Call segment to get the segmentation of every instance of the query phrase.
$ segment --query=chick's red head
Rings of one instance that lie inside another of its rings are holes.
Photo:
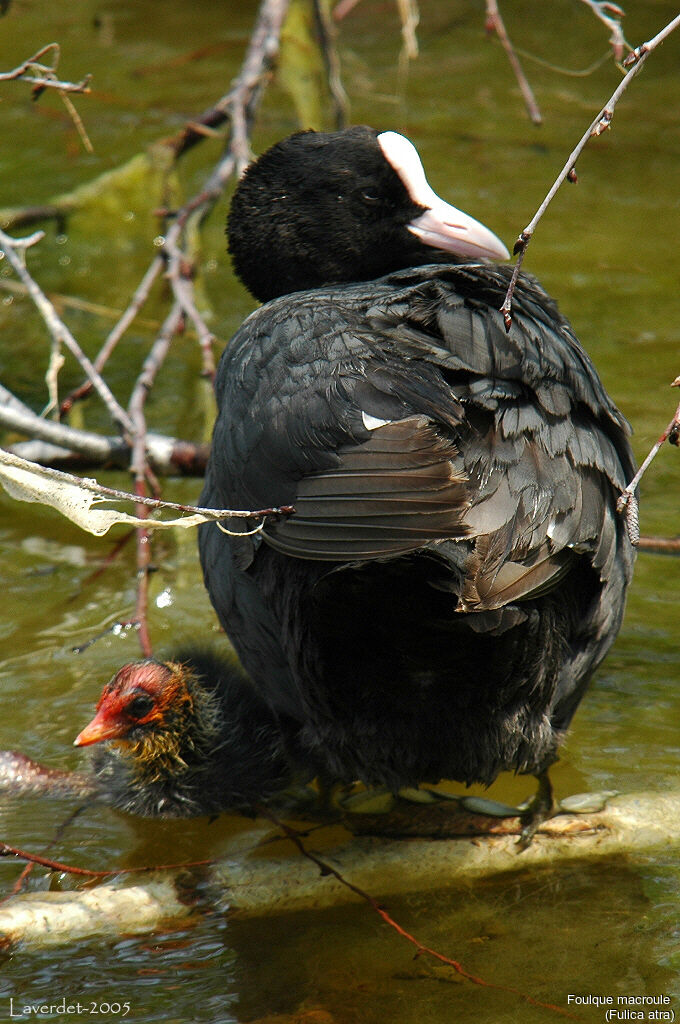
[[[153,661],[129,663],[120,669],[104,689],[97,705],[95,717],[79,734],[74,742],[76,746],[86,746],[106,740],[123,740],[135,729],[140,727],[162,729],[166,721],[166,711],[178,698],[178,693],[182,688],[181,666]]]

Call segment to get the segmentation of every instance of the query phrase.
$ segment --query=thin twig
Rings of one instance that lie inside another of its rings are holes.
[[[242,518],[247,519],[286,516],[294,513],[295,509],[293,505],[276,506],[255,510],[216,509],[171,502],[151,497],[143,497],[124,491],[105,486],[92,479],[78,477],[60,470],[41,467],[40,475],[55,482],[75,486],[107,500],[140,503],[152,509],[166,509],[184,512],[192,515],[197,513],[217,522],[231,518]],[[11,457],[2,459],[23,469],[27,468]],[[6,450],[0,449],[6,457]]]
[[[74,646],[70,648],[72,653],[78,655],[82,654],[96,643],[103,639],[112,635],[119,636],[125,635],[124,632],[131,628],[137,629],[138,624],[134,619],[127,620],[119,620],[115,622],[110,626],[94,635],[82,643]]]
[[[514,73],[523,96],[527,111],[532,122],[537,125],[542,124],[542,116],[530,85],[524,73],[519,60],[506,31],[502,17],[498,8],[497,0],[486,0],[486,26],[487,32],[495,32],[499,39],[505,51]]]
[[[144,411],[145,402],[169,349],[171,341],[183,319],[181,304],[175,301],[134,385],[128,408],[133,427],[133,444],[131,470],[134,476],[135,493],[137,497],[146,497],[146,482],[149,471],[146,460],[146,421]],[[151,535],[145,527],[138,527],[136,531],[137,573],[137,594],[135,620],[137,624],[140,643],[144,657],[152,657],[152,650],[148,622],[148,586],[151,563]],[[146,518],[148,511],[145,503],[137,503],[136,513],[139,518]]]
[[[420,16],[417,0],[397,0],[397,6],[401,22],[402,48],[399,60],[400,66],[403,70],[411,60],[416,60],[419,54],[419,49],[416,31],[419,24]]]
[[[667,441],[676,446],[680,445],[680,403],[671,420],[655,443],[633,478],[619,497],[617,504],[617,512],[625,514],[629,535],[633,543],[637,543],[639,539],[639,529],[637,519],[637,504],[635,493],[641,479],[662,446]],[[680,376],[674,381],[672,386],[680,386]]]
[[[231,126],[230,137],[226,150],[200,192],[189,200],[175,215],[166,233],[162,252],[167,262],[166,276],[183,313],[195,327],[203,355],[203,373],[214,377],[214,362],[212,352],[213,336],[196,307],[193,286],[193,261],[184,249],[184,241],[193,223],[201,224],[223,193],[229,178],[242,173],[250,159],[249,131],[266,83],[268,73],[278,53],[281,29],[290,0],[263,0],[241,69],[228,93],[203,115],[192,120],[172,143],[176,158],[207,136],[196,128],[197,124],[214,129],[229,119]]]
[[[650,553],[669,555],[676,555],[680,554],[680,537],[670,538],[654,536],[641,536],[638,543],[638,550]]]
[[[506,328],[509,332],[512,322],[512,298],[523,259],[536,227],[550,203],[566,178],[573,176],[575,163],[591,137],[597,137],[610,127],[616,105],[633,79],[641,71],[648,56],[673,31],[680,25],[680,14],[677,14],[657,35],[631,52],[624,62],[630,69],[603,108],[599,112],[569,156],[565,164],[533,218],[519,235],[514,247],[514,252],[518,257],[508,289],[501,310],[503,314]]]
[[[335,113],[335,124],[338,129],[342,129],[347,125],[349,117],[349,100],[341,78],[340,62],[335,44],[335,28],[328,5],[322,0],[315,0],[313,5],[318,36],[326,70],[326,75]]]
[[[144,657],[149,658],[153,657],[153,652],[148,623],[148,587],[151,568],[151,537],[149,531],[143,527],[137,527],[135,531],[136,547],[137,578],[135,612],[132,622],[137,628],[141,650]],[[144,495],[144,482],[136,478],[135,487],[140,497]],[[137,515],[141,518],[146,516],[146,508],[140,504],[137,508]]]
[[[86,807],[88,803],[84,803],[73,810],[61,824],[57,828],[55,832],[47,846],[48,850],[55,846],[61,839],[66,831],[70,826]],[[22,889],[27,878],[29,877],[35,866],[35,862],[29,861],[25,866],[13,886],[10,894],[0,899],[0,903],[4,902],[12,896],[17,895]]]
[[[289,6],[289,0],[263,0],[241,69],[228,93],[197,118],[193,118],[171,142],[176,157],[205,139],[205,133],[196,130],[195,125],[212,128],[217,128],[232,118],[234,110],[247,108],[251,96],[258,96],[266,81],[267,76],[278,55],[281,29]]]
[[[79,590],[84,591],[103,575],[104,575],[130,541],[136,531],[130,530],[117,539],[110,550],[102,559],[99,565],[85,578],[80,583]],[[78,595],[76,592],[71,599],[75,599]]]
[[[72,101],[64,90],[59,90],[60,97],[69,114],[79,136],[85,150],[90,154],[94,154],[94,148],[87,133],[84,123]]]
[[[214,362],[212,352],[213,336],[196,307],[193,287],[194,263],[185,250],[184,241],[193,223],[201,224],[221,196],[231,176],[242,173],[250,159],[249,130],[266,83],[268,73],[278,53],[281,29],[290,0],[263,0],[240,72],[228,93],[203,115],[188,122],[182,133],[169,142],[177,158],[194,145],[207,137],[204,128],[214,129],[229,119],[231,126],[230,138],[226,150],[200,192],[189,200],[175,215],[166,233],[162,252],[167,264],[166,276],[185,316],[195,326],[203,355],[203,372],[208,376],[214,376]]]
[[[214,379],[215,367],[213,351],[214,335],[205,322],[196,305],[193,284],[193,262],[189,262],[177,243],[177,233],[173,232],[171,236],[166,236],[164,251],[168,259],[168,268],[166,277],[170,284],[174,295],[180,306],[182,316],[178,317],[177,326],[186,317],[191,321],[197,334],[203,358],[203,372],[210,380]]]
[[[625,50],[632,50],[625,38],[621,25],[620,19],[626,15],[622,8],[617,5],[606,0],[580,0],[592,10],[596,17],[608,27],[611,33],[609,41],[614,53],[614,57],[617,62],[621,62]]]
[[[133,425],[135,440],[146,433],[143,411],[146,396],[152,387],[169,349],[173,337],[181,325],[183,314],[180,303],[176,301],[173,305],[148,355],[145,360],[141,371],[134,385],[128,407],[128,412]],[[144,462],[144,451],[143,446],[138,452],[138,459],[133,461],[133,472],[140,472],[140,468]]]
[[[210,859],[158,865],[149,865],[134,867],[97,870],[71,865],[29,852],[0,841],[0,857],[12,857],[45,867],[53,871],[92,878],[104,878],[126,874],[176,870],[193,867],[209,866],[215,862]]]
[[[611,54],[609,50],[607,51],[599,58],[586,67],[581,69],[569,68],[556,64],[554,62],[546,60],[530,52],[515,45],[515,51],[518,55],[531,62],[552,72],[566,77],[579,78],[584,78],[592,76],[592,74],[606,63],[611,60]]]
[[[303,856],[314,863],[319,869],[322,876],[332,876],[343,886],[365,901],[385,923],[416,948],[416,957],[427,955],[452,968],[462,977],[478,986],[505,992],[515,995],[532,1005],[547,1009],[571,1019],[579,1019],[568,1011],[556,1005],[538,1000],[513,987],[487,981],[480,977],[469,972],[460,962],[448,957],[425,945],[395,921],[376,899],[363,889],[346,879],[338,870],[305,847],[299,833],[282,821],[267,806],[261,805],[256,808],[258,813],[273,822],[296,847]]]
[[[92,77],[89,73],[78,84],[57,79],[56,70],[60,56],[60,48],[58,43],[50,43],[43,47],[32,56],[10,71],[0,73],[0,81],[20,80],[36,86],[41,90],[47,88],[57,89],[61,92],[86,93],[90,92],[89,84]],[[39,62],[48,52],[53,54],[53,63],[49,67]]]
[[[35,413],[12,395],[8,390],[0,385],[0,427],[34,438],[37,442],[56,447],[45,452],[42,460],[31,442],[19,444],[7,449],[28,459],[35,462],[64,461],[70,451],[81,457],[79,465],[128,467],[131,457],[131,447],[127,441],[116,436],[109,436],[71,427],[65,424],[45,419]],[[149,432],[146,437],[147,459],[156,472],[165,475],[178,474],[203,476],[210,450],[208,444],[191,442]]]
[[[150,265],[135,292],[127,308],[109,333],[95,359],[93,364],[96,370],[101,373],[115,348],[127,329],[134,321],[139,311],[147,300],[153,284],[165,265],[163,258],[158,254]],[[66,415],[77,401],[83,400],[92,390],[92,383],[88,379],[66,397],[62,402],[60,408],[60,416]]]
[[[20,239],[13,239],[0,230],[0,245],[13,269],[26,288],[32,300],[42,317],[56,346],[63,342],[77,360],[107,408],[113,420],[124,430],[131,431],[132,424],[126,412],[120,405],[106,383],[85,354],[70,331],[58,316],[54,307],[27,270],[25,263],[20,254],[29,246],[43,238],[43,232],[37,232],[28,238]]]
[[[41,90],[47,88],[52,88],[64,93],[90,93],[89,84],[93,76],[89,74],[79,83],[73,83],[62,81],[56,78],[40,77],[42,76],[35,77],[24,74],[18,75],[15,72],[19,69],[14,69],[12,72],[0,73],[0,80],[10,80],[19,79],[24,82],[37,86]]]

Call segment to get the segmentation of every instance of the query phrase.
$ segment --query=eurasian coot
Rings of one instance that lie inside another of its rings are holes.
[[[605,391],[595,369],[552,299],[531,276],[521,274],[514,298],[514,320],[507,334],[500,311],[511,269],[488,262],[508,255],[492,232],[439,199],[428,185],[415,148],[401,135],[359,127],[329,134],[301,132],[275,145],[249,168],[234,194],[229,221],[229,247],[238,275],[263,306],[248,317],[222,356],[217,378],[218,416],[201,504],[240,509],[292,504],[296,514],[268,523],[256,536],[227,536],[215,523],[201,527],[199,544],[205,580],[215,610],[259,693],[280,722],[290,754],[306,768],[330,778],[398,788],[445,779],[489,784],[507,768],[541,778],[542,814],[551,802],[547,771],[591,676],[618,634],[635,554],[615,509],[617,494],[634,472],[628,425]]]
[[[74,741],[77,746],[101,745],[93,752],[90,794],[124,811],[147,817],[188,817],[217,814],[225,810],[249,810],[281,791],[291,780],[291,772],[275,718],[238,669],[208,653],[189,653],[167,662],[149,660],[123,665],[103,691],[94,717]],[[84,776],[73,776],[82,783]]]

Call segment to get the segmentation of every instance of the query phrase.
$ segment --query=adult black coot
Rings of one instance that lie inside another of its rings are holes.
[[[445,779],[489,784],[505,769],[539,776],[542,814],[551,802],[547,772],[591,675],[618,634],[635,555],[615,510],[616,495],[634,471],[627,424],[606,393],[593,365],[554,303],[533,278],[522,274],[515,292],[513,325],[507,334],[499,311],[511,271],[487,260],[507,258],[506,248],[488,229],[438,198],[429,186],[415,148],[403,136],[356,127],[331,134],[304,132],[281,141],[250,166],[234,195],[229,222],[229,247],[238,275],[263,306],[248,317],[223,354],[217,377],[218,414],[202,502],[211,507],[256,508],[292,503],[297,511],[253,536],[227,536],[215,523],[201,528],[200,549],[205,581],[217,614],[255,686],[278,718],[291,753],[302,765],[327,777],[397,788]]]

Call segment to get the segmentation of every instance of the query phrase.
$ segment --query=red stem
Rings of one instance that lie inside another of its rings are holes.
[[[575,1020],[581,1019],[558,1005],[538,1000],[513,987],[486,981],[468,971],[460,962],[450,958],[423,944],[414,936],[397,923],[385,909],[381,907],[375,898],[358,886],[344,878],[337,869],[306,849],[298,833],[279,819],[267,807],[260,805],[257,809],[258,813],[272,821],[294,844],[302,855],[317,865],[324,876],[331,875],[343,886],[357,895],[371,906],[384,922],[409,942],[416,947],[416,957],[426,954],[452,968],[461,976],[476,985],[513,994],[531,1004],[551,1011]]]

